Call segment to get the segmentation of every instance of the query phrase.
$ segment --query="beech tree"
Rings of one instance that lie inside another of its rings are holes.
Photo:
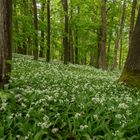
[[[102,0],[101,15],[102,22],[101,35],[100,51],[100,61],[101,67],[104,71],[107,67],[106,66],[106,4],[107,0]]]
[[[47,33],[48,33],[47,36],[47,54],[46,59],[48,63],[50,60],[50,32],[51,34],[50,30],[51,26],[50,28],[50,0],[47,0],[47,28],[48,26],[47,30],[48,28]]]
[[[140,27],[139,29],[140,25],[140,6],[139,9],[136,23],[132,36],[131,45],[130,45],[128,54],[126,62],[122,73],[120,77],[119,82],[121,82],[125,83],[129,85],[135,86],[139,88],[140,88],[140,45],[139,47],[140,43]]]
[[[39,57],[43,57],[44,49],[45,33],[44,29],[41,29],[41,37],[40,50]],[[44,21],[44,12],[45,6],[45,2],[42,2],[41,5],[41,11],[40,18],[43,23]]]
[[[132,35],[134,28],[135,18],[135,14],[137,2],[137,0],[133,0],[132,5],[131,15],[130,22],[129,36],[129,47],[131,45]]]
[[[37,11],[37,7],[36,0],[33,0],[33,6],[34,20],[34,26],[35,30],[34,39],[34,51],[33,52],[34,56],[34,60],[38,60],[38,22]]]
[[[69,50],[68,41],[68,37],[69,29],[68,28],[69,24],[68,20],[69,22],[68,11],[68,1],[66,0],[62,0],[62,4],[64,11],[64,16],[65,14],[64,19],[64,31],[63,40],[64,54],[64,64],[67,64],[68,63],[70,59],[69,58]]]
[[[12,35],[11,36],[12,28],[12,0],[0,0],[0,10],[1,8],[0,13],[0,88],[3,88],[5,84],[7,84],[9,83],[11,68],[12,52],[12,43],[11,39]]]
[[[123,0],[122,11],[122,13],[120,23],[119,31],[118,32],[116,41],[114,51],[114,56],[113,60],[112,69],[114,69],[117,65],[117,57],[119,46],[119,45],[121,38],[123,30],[125,17],[126,1],[126,0]]]

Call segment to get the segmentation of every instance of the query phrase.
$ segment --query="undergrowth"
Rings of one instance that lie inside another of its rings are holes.
[[[89,66],[74,65],[70,64],[66,66],[55,62],[49,64],[42,61],[34,61],[24,56],[16,56],[13,60],[13,67],[10,84],[11,89],[8,89],[4,91],[0,91],[0,136],[1,140],[73,140],[136,140],[140,140],[140,92],[136,89],[117,84],[115,82],[119,77],[119,72],[112,72],[102,71]]]

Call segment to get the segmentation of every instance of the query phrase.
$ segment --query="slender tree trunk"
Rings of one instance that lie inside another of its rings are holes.
[[[40,50],[39,56],[42,57],[43,57],[44,49],[44,39],[45,41],[44,37],[45,33],[44,34],[44,29],[42,29],[41,32],[41,37]],[[40,17],[42,22],[44,22],[44,14],[45,4],[46,3],[42,2],[41,7],[41,16]]]
[[[27,40],[28,44],[27,42],[28,45],[27,52],[27,54],[33,56],[34,48],[34,40],[32,40],[32,34],[29,34]],[[31,18],[33,15],[33,11],[30,7],[31,5],[30,0],[28,0],[27,4],[29,5],[27,5],[28,9],[28,13],[30,16]],[[29,23],[31,24],[32,27],[33,22],[33,18],[32,18]]]
[[[121,69],[122,65],[122,37],[120,40],[120,49],[119,62],[119,69]]]
[[[75,40],[75,64],[79,64],[79,51],[78,47],[79,43],[78,34],[78,27],[76,27]],[[78,16],[80,12],[80,7],[78,5],[77,7],[77,12]]]
[[[27,46],[26,42],[26,38],[23,38],[21,50],[20,49],[21,52],[19,53],[26,55],[27,51],[27,47],[26,44]],[[26,29],[25,31],[26,26],[25,28],[25,23],[23,23],[23,30],[22,28],[23,31],[22,32],[26,34]]]
[[[13,27],[15,31],[17,34],[18,36],[19,30],[19,24],[17,19],[14,20],[16,21],[12,24],[15,25]],[[13,12],[14,16],[18,17],[17,16],[17,4],[16,6],[17,1],[15,0],[14,0],[13,5]],[[14,44],[15,48],[14,46],[14,52],[17,53],[18,53],[18,50],[20,46],[20,42],[18,39]]]
[[[82,65],[86,65],[86,61],[87,57],[86,56],[86,52],[85,54],[81,59],[81,63]]]
[[[69,29],[68,28],[69,24],[68,20],[69,22],[68,9],[68,1],[66,0],[62,0],[62,3],[65,15],[64,22],[65,22],[64,25],[64,34],[63,39],[64,53],[64,64],[67,64],[69,60],[69,52],[68,39]]]
[[[34,60],[38,60],[38,24],[37,11],[37,7],[36,0],[33,0],[33,6],[34,20],[34,27],[35,31],[34,40],[34,51],[33,49]]]
[[[4,65],[4,45],[3,42],[4,44],[2,31],[3,25],[3,19],[2,14],[4,13],[0,13],[0,88],[3,87],[3,73],[4,69],[3,71]],[[0,2],[0,8],[4,7],[3,6],[3,4],[1,0]]]
[[[24,39],[23,37],[22,48],[22,54],[26,55],[27,53],[27,46],[26,41],[27,43],[26,38],[27,40],[26,36]],[[24,4],[23,11],[24,9],[23,14],[25,16],[29,15],[28,14],[28,11],[27,13],[28,9],[28,5],[27,0],[23,0],[23,6]],[[22,30],[24,35],[26,35],[27,31],[26,33],[26,23],[27,22],[23,21]]]
[[[101,48],[100,42],[101,44],[101,36],[102,32],[101,31],[101,27],[97,34],[98,35],[98,39],[97,52],[96,64],[96,68],[100,68],[100,55],[101,50],[100,46]]]
[[[90,51],[90,65],[93,66],[94,64],[94,53],[92,49]]]
[[[109,62],[110,58],[110,48],[112,35],[112,31],[109,35],[108,45],[107,50],[107,67],[109,67],[110,61]]]
[[[75,53],[75,64],[79,64],[79,54],[78,43],[79,45],[78,40],[78,30],[76,30],[76,35],[75,40],[76,40]]]
[[[32,37],[28,36],[28,41],[27,39],[28,43],[28,49],[27,53],[28,55],[32,55],[32,45],[31,38]]]
[[[51,29],[50,25],[51,27],[50,22],[50,0],[47,0],[47,13],[48,25],[47,23],[48,27],[48,31],[46,32],[48,32],[47,39],[47,58],[46,56],[47,62],[50,62],[50,29]]]
[[[135,14],[137,2],[137,0],[133,0],[132,5],[131,15],[130,22],[129,36],[129,46],[130,48],[132,38],[132,34],[134,29],[135,18]]]
[[[125,14],[126,4],[126,0],[124,0],[123,3],[122,10],[122,14],[120,24],[120,28],[118,32],[115,46],[114,51],[114,55],[113,59],[112,70],[117,66],[117,59],[118,51],[120,40],[121,36],[122,38],[122,33],[124,26]]]
[[[74,64],[74,54],[73,41],[73,35],[71,27],[69,29],[69,44],[70,48],[69,46],[70,50],[70,62]]]
[[[69,26],[69,51],[70,49],[69,53],[70,57],[69,55],[70,61],[72,63],[74,63],[74,54],[73,41],[73,34],[72,30],[71,23],[73,16],[73,7],[72,0],[70,0],[70,10],[69,23],[70,21]]]
[[[71,27],[69,27],[69,42],[70,56],[70,62],[74,64],[74,54],[73,41],[73,33]]]
[[[4,86],[4,84],[8,84],[9,83],[11,68],[12,52],[12,43],[11,39],[12,35],[11,32],[12,34],[12,0],[1,0],[0,3],[0,10],[1,8],[0,13],[0,87],[3,88]]]
[[[119,82],[122,82],[127,84],[130,85],[138,87],[140,90],[140,45],[139,47],[140,41],[140,27],[139,29],[140,25],[140,8],[139,6],[139,10],[137,19],[135,28],[132,35],[132,39],[127,58],[122,74],[119,80]]]
[[[100,54],[100,59],[101,67],[104,71],[107,67],[106,64],[106,0],[102,0],[101,16],[102,20],[102,27],[101,32],[102,30],[101,39],[101,44],[99,45],[101,45],[100,49],[101,47]]]

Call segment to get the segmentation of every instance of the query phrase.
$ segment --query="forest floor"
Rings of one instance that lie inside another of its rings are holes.
[[[118,71],[112,72],[102,71],[89,66],[74,65],[70,64],[66,66],[55,62],[49,64],[42,61],[34,61],[28,57],[16,55],[13,60],[13,67],[10,84],[11,88],[4,91],[0,91],[0,139],[19,140],[75,140],[120,140],[133,139],[137,140],[140,139],[140,92],[136,89],[127,87],[116,83],[116,81],[119,77],[120,73]]]

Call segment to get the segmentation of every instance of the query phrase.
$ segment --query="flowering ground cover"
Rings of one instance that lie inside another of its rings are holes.
[[[131,88],[115,83],[119,76],[119,72],[110,72],[98,70],[92,67],[88,66],[74,65],[70,64],[66,66],[55,62],[48,64],[42,61],[34,61],[31,59],[24,56],[16,56],[13,61],[13,68],[11,82],[11,88],[4,91],[0,91],[0,139],[4,140],[67,140],[140,140],[140,93],[137,89]]]

